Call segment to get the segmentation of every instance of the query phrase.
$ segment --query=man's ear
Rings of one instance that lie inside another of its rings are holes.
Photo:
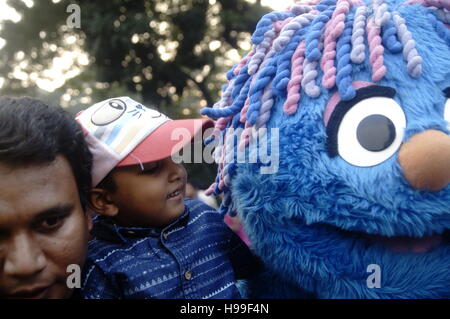
[[[93,226],[93,220],[94,212],[89,206],[86,211],[86,220],[88,228],[89,233],[91,233]]]
[[[89,203],[93,210],[98,213],[107,216],[116,216],[118,213],[118,208],[112,200],[110,195],[108,191],[100,188],[92,188],[89,193]]]

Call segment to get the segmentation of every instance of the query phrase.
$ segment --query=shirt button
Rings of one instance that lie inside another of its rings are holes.
[[[136,233],[133,231],[128,231],[128,234],[132,235]]]
[[[186,279],[187,280],[191,280],[192,276],[192,275],[191,271],[186,271],[184,275]]]
[[[163,237],[166,241],[168,238],[168,233],[166,232],[163,233]]]

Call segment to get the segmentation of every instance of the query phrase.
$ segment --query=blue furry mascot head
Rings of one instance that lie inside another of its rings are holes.
[[[227,74],[228,84],[223,88],[222,97],[213,107],[203,109],[202,113],[216,120],[213,136],[206,142],[215,143],[214,156],[219,165],[219,173],[209,192],[223,195],[222,212],[239,216],[256,252],[268,270],[249,284],[251,297],[291,298],[304,296],[322,298],[450,298],[450,288],[450,159],[450,0],[324,0],[297,3],[283,11],[270,13],[262,17],[252,37],[253,49]]]

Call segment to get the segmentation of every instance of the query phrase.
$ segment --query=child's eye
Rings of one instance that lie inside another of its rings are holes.
[[[144,171],[143,170],[143,174],[152,174],[156,172],[157,171],[157,167],[153,167],[155,168],[147,169]]]
[[[144,167],[144,170],[141,172],[144,174],[152,174],[158,171],[161,165],[160,166],[160,162],[157,162],[157,163],[153,165],[148,167]]]

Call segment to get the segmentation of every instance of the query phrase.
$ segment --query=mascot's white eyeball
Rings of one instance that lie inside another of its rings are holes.
[[[354,105],[344,116],[338,128],[337,142],[338,152],[341,157],[350,164],[361,167],[367,167],[379,164],[391,157],[399,148],[403,140],[404,132],[406,125],[406,118],[402,109],[394,99],[386,97],[373,97],[363,100]]]
[[[450,130],[450,86],[443,91],[446,97],[446,101],[444,107],[444,118],[447,122],[447,129]]]
[[[447,98],[444,109],[444,118],[447,122],[447,127],[450,131],[450,98]]]
[[[113,99],[106,102],[96,111],[94,113],[91,118],[92,123],[98,126],[106,125],[113,122],[119,118],[123,115],[127,108],[126,104],[121,100],[117,99]]]

